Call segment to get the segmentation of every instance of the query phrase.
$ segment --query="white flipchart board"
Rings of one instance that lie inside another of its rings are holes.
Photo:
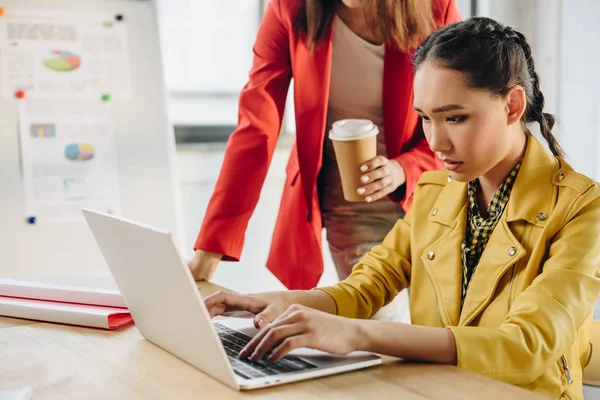
[[[57,13],[88,12],[107,13],[124,16],[120,23],[125,24],[129,57],[130,96],[128,100],[112,99],[117,156],[117,167],[120,191],[121,216],[169,230],[178,236],[180,227],[175,169],[175,142],[167,115],[166,97],[161,60],[156,6],[153,0],[4,0],[1,5],[7,14],[13,9]],[[109,272],[86,223],[45,224],[27,224],[24,206],[24,192],[20,161],[17,100],[0,98],[0,277],[57,277],[92,278],[109,276]]]

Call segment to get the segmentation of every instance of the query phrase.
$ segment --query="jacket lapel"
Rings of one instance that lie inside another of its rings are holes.
[[[527,148],[521,168],[515,182],[510,199],[503,215],[492,233],[470,282],[460,316],[459,325],[468,325],[483,311],[492,299],[498,284],[503,275],[517,262],[526,255],[526,251],[510,228],[510,222],[523,220],[541,227],[550,214],[554,196],[554,186],[550,178],[552,172],[556,167],[556,160],[550,156],[538,141],[533,137],[529,135]],[[545,214],[546,218],[538,218],[540,214]]]
[[[313,52],[307,49],[305,39],[299,39],[295,52],[294,87],[294,96],[296,112],[297,146],[299,165],[302,176],[302,182],[310,219],[311,216],[313,192],[316,186],[316,179],[322,163],[322,148],[325,131],[327,107],[329,97],[332,47],[332,22],[329,26],[329,33]]]
[[[438,197],[434,206],[435,211],[429,214],[428,220],[449,228],[446,234],[441,234],[435,242],[424,249],[420,259],[435,291],[440,314],[447,326],[469,325],[486,307],[492,299],[498,283],[506,272],[516,263],[526,255],[526,251],[514,234],[509,224],[520,219],[542,227],[552,210],[551,206],[556,195],[553,182],[549,177],[557,174],[557,161],[549,155],[536,138],[530,136],[523,163],[504,213],[491,235],[472,278],[461,310],[462,285],[463,279],[461,245],[465,237],[467,210],[467,184],[455,181],[448,183]],[[430,250],[435,255],[432,261],[429,256]],[[545,218],[539,218],[540,214],[545,214]]]
[[[451,181],[441,192],[434,207],[435,212],[430,213],[428,219],[433,222],[449,228],[448,232],[440,237],[432,245],[425,248],[421,258],[422,263],[438,297],[437,301],[440,317],[444,319],[443,324],[453,326],[457,325],[459,320],[462,288],[462,266],[461,245],[465,236],[465,227],[467,212],[466,192],[467,184],[455,181]],[[430,252],[433,252],[434,257],[431,261]]]
[[[407,126],[414,126],[418,118],[416,112],[412,109],[413,93],[413,66],[408,54],[400,51],[392,45],[387,44],[385,49],[384,62],[382,101],[383,107],[383,117],[385,129],[385,139],[388,156],[395,157],[399,155],[401,151],[401,143],[404,143],[407,129]]]
[[[515,237],[509,228],[504,215],[497,224],[483,252],[478,265],[470,281],[460,316],[459,325],[462,326],[467,325],[485,308],[492,298],[496,287],[501,278],[507,270],[519,260],[525,256],[526,252],[523,247]]]
[[[506,209],[507,219],[508,223],[519,220],[523,220],[535,225],[544,226],[545,221],[538,219],[538,214],[543,213],[549,216],[552,211],[552,206],[555,202],[555,189],[556,187],[550,177],[558,174],[559,165],[557,159],[550,155],[536,138],[530,135],[528,139],[528,144],[523,164],[515,182],[511,197]]]

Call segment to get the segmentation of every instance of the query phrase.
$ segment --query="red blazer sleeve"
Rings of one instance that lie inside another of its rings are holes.
[[[395,201],[400,202],[405,210],[408,210],[411,204],[416,185],[422,173],[429,170],[441,169],[442,165],[435,154],[432,153],[422,131],[421,123],[419,120],[412,138],[413,146],[405,152],[403,151],[395,160],[399,162],[403,168],[406,176],[406,182],[404,186],[404,190],[394,192],[390,197]],[[454,0],[433,1],[434,12],[437,28],[462,20],[461,19],[460,13]]]
[[[256,206],[274,151],[281,126],[286,98],[291,78],[289,30],[281,16],[280,0],[271,0],[260,25],[253,50],[254,59],[248,82],[243,89],[240,96],[237,127],[228,140],[224,160],[216,186],[210,201],[194,248],[224,254],[224,260],[238,261],[242,250],[248,222]]]

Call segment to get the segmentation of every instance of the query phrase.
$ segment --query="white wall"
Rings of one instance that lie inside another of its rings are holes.
[[[579,171],[600,180],[600,163],[598,159],[600,152],[600,74],[600,27],[597,22],[600,12],[600,2],[595,0],[570,0],[562,1],[561,14],[560,62],[559,87],[559,116],[562,123],[561,136],[561,141],[572,162]]]
[[[261,12],[261,0],[157,0],[166,83],[169,93],[169,110],[173,124],[184,125],[235,125],[237,118],[237,106],[239,92],[246,82],[252,62],[252,48],[260,20]]]
[[[600,77],[597,71],[600,64],[600,26],[595,22],[600,13],[600,2],[595,0],[505,0],[501,2],[492,0],[478,0],[478,14],[488,16],[510,25],[524,33],[532,44],[537,67],[541,80],[542,90],[546,98],[546,111],[556,114],[558,121],[555,133],[566,152],[570,162],[578,171],[600,180],[600,162],[596,161],[600,153]]]

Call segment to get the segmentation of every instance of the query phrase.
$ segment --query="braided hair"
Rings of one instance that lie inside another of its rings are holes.
[[[417,49],[413,60],[415,72],[426,60],[433,60],[439,65],[462,73],[470,87],[488,92],[497,96],[504,96],[515,84],[523,87],[527,100],[527,107],[522,119],[522,123],[539,122],[540,130],[554,156],[564,156],[564,152],[551,132],[555,122],[554,115],[542,112],[546,101],[540,89],[539,77],[536,71],[531,47],[524,35],[508,26],[503,25],[489,18],[477,17],[446,26],[432,33]]]

